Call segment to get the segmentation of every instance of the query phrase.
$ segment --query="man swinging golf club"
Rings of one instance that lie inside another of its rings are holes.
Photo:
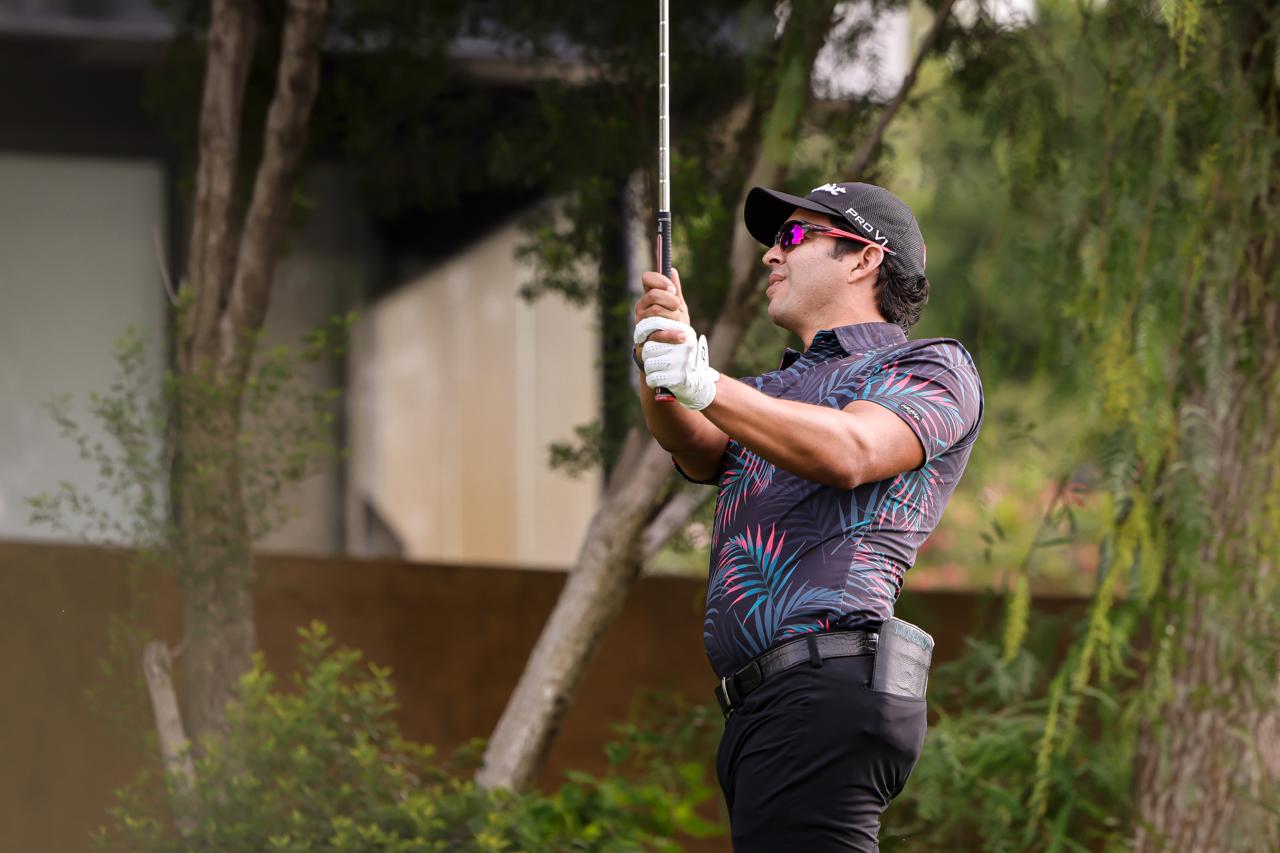
[[[691,328],[678,274],[643,273],[644,291],[636,306],[635,355],[646,376],[640,392],[648,428],[689,480],[718,486],[703,633],[726,722],[716,769],[729,809],[735,851],[876,850],[881,814],[904,785],[922,750],[926,725],[925,687],[933,641],[925,631],[891,616],[907,570],[938,521],[965,468],[983,417],[982,386],[971,355],[954,339],[907,340],[929,294],[923,237],[909,207],[882,187],[861,183],[827,183],[801,197],[757,187],[748,194],[743,215],[749,232],[766,248],[768,317],[803,342],[803,352],[787,349],[776,371],[736,380],[723,377],[708,363],[706,341]],[[657,387],[667,388],[678,405],[654,400]]]

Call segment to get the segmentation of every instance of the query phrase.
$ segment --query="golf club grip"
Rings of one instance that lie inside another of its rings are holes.
[[[672,272],[672,228],[671,215],[669,211],[659,211],[658,215],[659,249],[659,266],[663,275],[670,279]],[[655,391],[654,401],[665,402],[675,402],[675,397],[666,387],[658,387]]]

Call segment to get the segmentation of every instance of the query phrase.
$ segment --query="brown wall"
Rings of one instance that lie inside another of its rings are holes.
[[[256,600],[260,645],[272,669],[287,673],[295,664],[298,627],[321,619],[340,643],[363,650],[367,659],[392,668],[401,703],[400,722],[407,737],[449,749],[490,733],[565,579],[562,573],[275,556],[261,558],[262,576]],[[59,851],[85,849],[86,833],[101,823],[113,789],[128,780],[141,763],[138,752],[121,730],[92,708],[85,693],[104,654],[109,614],[125,610],[131,600],[125,553],[78,547],[0,543],[0,748],[0,850]],[[712,676],[701,647],[703,580],[646,577],[632,591],[618,620],[610,627],[550,753],[543,783],[553,783],[569,766],[597,772],[604,766],[601,746],[647,691],[677,691],[697,701],[709,701]],[[975,609],[972,594],[927,593],[904,597],[899,613],[924,625],[937,639],[940,659],[959,649]],[[178,598],[168,582],[149,607],[160,635],[175,644],[180,638]]]

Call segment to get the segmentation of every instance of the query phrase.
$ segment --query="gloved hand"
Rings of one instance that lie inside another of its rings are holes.
[[[706,336],[699,336],[689,325],[661,317],[650,317],[640,321],[635,328],[634,343],[645,342],[642,350],[643,366],[646,376],[646,384],[651,388],[666,387],[681,405],[695,412],[704,409],[714,400],[720,374],[709,366]],[[658,330],[682,332],[685,340],[678,344],[645,340]]]

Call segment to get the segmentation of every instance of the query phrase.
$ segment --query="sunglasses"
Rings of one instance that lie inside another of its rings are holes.
[[[799,244],[810,234],[819,234],[836,238],[844,238],[879,247],[888,254],[894,254],[891,250],[880,244],[856,234],[820,224],[807,222],[800,220],[789,220],[782,225],[775,236],[774,244],[786,251]]]

